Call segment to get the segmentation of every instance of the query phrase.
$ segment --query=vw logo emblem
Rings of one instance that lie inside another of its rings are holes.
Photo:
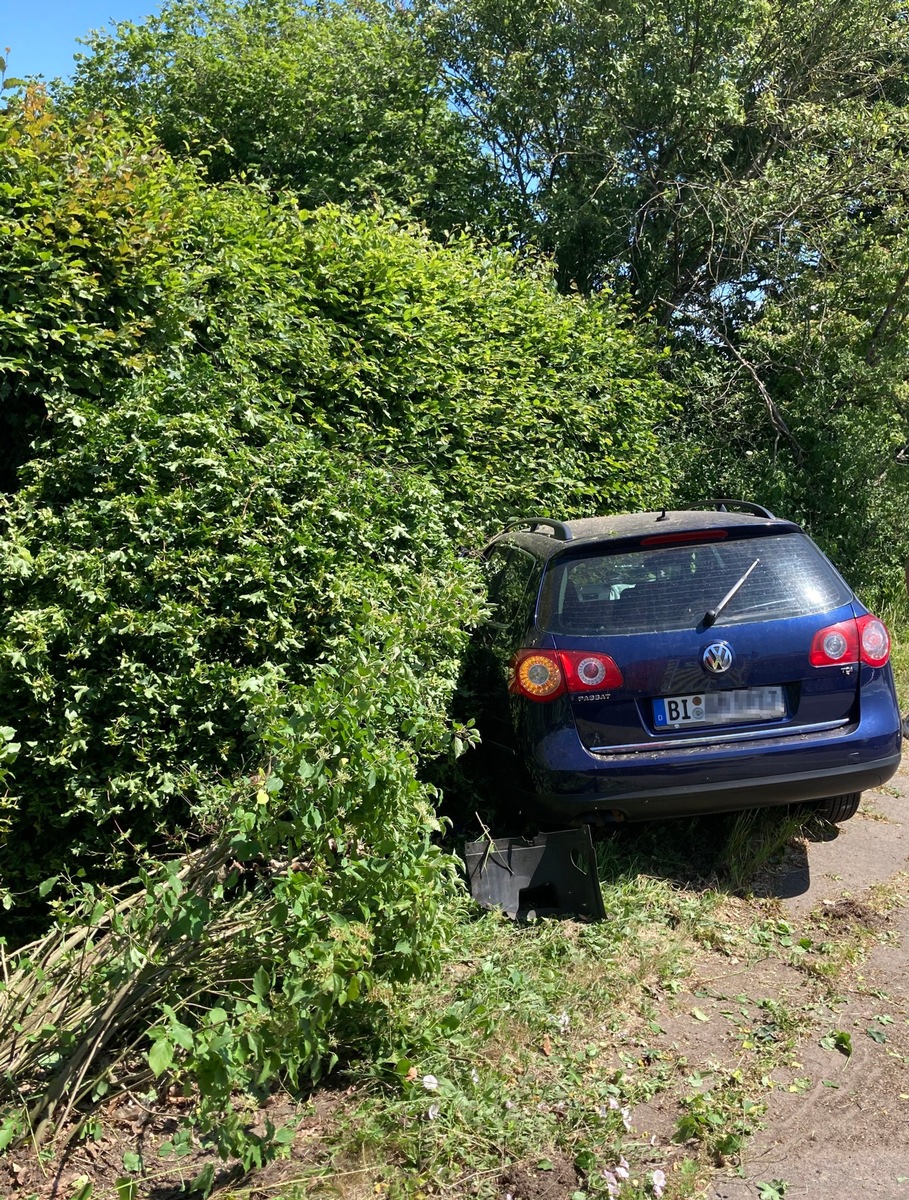
[[[731,648],[726,642],[716,642],[708,646],[703,653],[702,660],[704,667],[709,671],[716,674],[723,673],[731,667],[733,662],[733,653]]]

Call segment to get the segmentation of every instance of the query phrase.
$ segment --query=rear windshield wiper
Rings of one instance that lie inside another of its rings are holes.
[[[703,619],[703,625],[707,628],[712,626],[729,603],[742,587],[754,570],[760,564],[760,559],[756,559],[744,573],[741,577],[723,598],[716,607],[707,611]]]

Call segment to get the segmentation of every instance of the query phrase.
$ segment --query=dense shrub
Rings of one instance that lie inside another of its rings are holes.
[[[477,250],[466,238],[439,248],[416,228],[329,208],[302,217],[291,203],[276,209],[231,196],[232,220],[206,232],[209,296],[204,307],[208,323],[195,334],[208,353],[234,371],[262,370],[329,443],[354,446],[368,458],[403,462],[432,478],[464,519],[482,527],[522,509],[582,513],[616,511],[656,502],[666,491],[666,464],[654,428],[665,412],[668,391],[656,375],[657,355],[624,323],[624,314],[606,298],[596,303],[557,296],[543,273],[530,270],[504,249]]]
[[[250,1155],[259,1144],[228,1111],[232,1090],[317,1074],[380,983],[391,983],[432,968],[445,930],[441,901],[451,890],[452,860],[435,845],[434,796],[420,767],[465,736],[448,714],[462,649],[481,608],[473,551],[491,523],[518,509],[584,514],[657,501],[667,486],[654,428],[666,401],[654,358],[611,304],[557,296],[542,272],[464,238],[441,247],[407,219],[328,208],[305,213],[295,199],[232,182],[219,187],[108,120],[66,124],[36,95],[0,119],[0,267],[14,308],[0,329],[8,430],[19,439],[18,472],[0,509],[0,729],[15,728],[18,751],[0,810],[0,888],[15,920],[34,919],[37,893],[57,920],[57,948],[17,954],[0,1012],[2,1101],[12,1108],[0,1140],[61,1117],[115,1064],[119,1084],[185,1071],[197,1093],[202,1128],[220,1128],[224,1151]]]
[[[343,449],[325,450],[289,411],[249,388],[231,387],[208,366],[184,380],[151,375],[109,399],[105,411],[71,409],[68,427],[59,426],[52,457],[37,456],[3,523],[2,565],[5,602],[0,671],[4,711],[17,711],[23,750],[15,764],[15,805],[5,809],[0,851],[4,882],[17,891],[42,879],[41,893],[56,888],[60,941],[37,973],[28,950],[10,960],[15,980],[0,1002],[3,1043],[0,1131],[7,1141],[31,1125],[53,1120],[115,1072],[120,1086],[186,1073],[199,1100],[193,1118],[202,1129],[216,1130],[221,1149],[255,1162],[266,1150],[230,1107],[233,1091],[316,1076],[378,980],[392,983],[432,969],[446,932],[442,904],[452,887],[452,860],[434,844],[433,793],[416,779],[417,756],[445,752],[458,732],[445,717],[461,649],[480,606],[472,559],[458,557],[438,490],[412,473],[368,464]],[[77,877],[130,880],[116,896]],[[12,1036],[37,1021],[35,1039]]]
[[[55,117],[41,91],[31,91],[22,103],[0,114],[0,436],[4,447],[0,467],[0,490],[14,487],[16,467],[29,455],[28,444],[39,433],[48,405],[67,392],[100,400],[114,381],[140,372],[156,356],[184,340],[188,314],[177,298],[184,280],[179,251],[198,188],[195,169],[177,165],[145,135],[128,136],[114,123],[98,115],[70,129]]]
[[[28,482],[5,512],[0,573],[5,601],[0,650],[0,707],[27,746],[16,767],[17,814],[7,816],[0,859],[3,878],[18,885],[65,862],[81,865],[119,845],[125,853],[147,845],[157,831],[182,832],[197,798],[211,783],[260,769],[262,730],[284,709],[287,688],[310,683],[319,668],[342,672],[361,647],[372,655],[388,641],[395,665],[420,674],[423,700],[406,718],[407,738],[416,750],[427,739],[437,751],[461,633],[475,611],[466,562],[457,559],[447,527],[448,511],[435,489],[412,474],[367,464],[344,450],[324,451],[294,416],[250,388],[235,388],[207,367],[184,381],[151,375],[99,411],[84,403],[61,418],[53,452],[32,462]],[[396,711],[401,700],[390,686],[385,703]],[[430,711],[432,735],[423,738]]]
[[[607,511],[656,501],[666,490],[666,471],[654,431],[667,397],[655,374],[656,356],[627,326],[624,314],[606,298],[594,304],[556,295],[543,271],[535,272],[504,249],[477,249],[467,238],[439,247],[416,225],[331,207],[305,214],[289,196],[276,203],[252,186],[208,187],[189,163],[179,167],[143,139],[99,118],[69,126],[35,96],[0,119],[0,164],[7,186],[0,195],[0,271],[10,308],[0,327],[4,419],[22,445],[44,431],[43,454],[53,454],[56,423],[67,420],[73,398],[104,408],[111,385],[151,367],[203,357],[235,379],[257,381],[295,410],[330,443],[352,448],[369,459],[402,463],[427,473],[468,519],[487,523],[525,505],[576,512]]]
[[[2,520],[4,609],[0,635],[0,722],[15,727],[26,747],[16,768],[17,809],[6,808],[2,876],[17,889],[46,868],[47,855],[101,867],[112,845],[144,847],[176,818],[180,830],[198,789],[215,776],[231,779],[257,754],[261,698],[306,680],[316,658],[336,656],[389,562],[397,572],[426,553],[428,509],[437,509],[433,554],[481,541],[487,525],[516,510],[607,511],[655,500],[666,488],[654,430],[664,396],[653,361],[610,305],[564,298],[504,250],[479,251],[465,239],[441,248],[411,224],[329,208],[304,214],[291,197],[275,203],[257,189],[230,184],[218,189],[113,123],[93,119],[69,127],[34,93],[0,120],[6,188],[0,194],[0,250],[11,307],[1,328],[7,417],[20,440],[39,435]],[[32,405],[26,421],[13,399]]]

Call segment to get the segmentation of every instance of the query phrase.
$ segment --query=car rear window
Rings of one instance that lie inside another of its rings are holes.
[[[818,614],[849,602],[852,594],[824,555],[803,534],[786,534],[646,548],[616,553],[587,553],[553,559],[545,577],[538,622],[547,631],[580,634],[657,632],[697,627],[709,609],[715,609],[752,566],[747,579],[720,613],[715,626]]]

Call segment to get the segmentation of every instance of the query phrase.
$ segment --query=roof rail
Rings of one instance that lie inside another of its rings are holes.
[[[544,527],[552,531],[551,536],[560,541],[572,541],[573,537],[571,530],[565,523],[555,520],[539,517],[525,517],[521,518],[511,518],[505,523],[502,533],[523,526],[529,526],[529,532],[534,533],[538,531],[539,527]]]
[[[721,512],[729,511],[729,506],[742,510],[751,514],[769,519],[776,519],[773,513],[763,506],[749,502],[730,498],[718,498],[695,502],[680,507],[682,511],[706,509],[714,509]]]

